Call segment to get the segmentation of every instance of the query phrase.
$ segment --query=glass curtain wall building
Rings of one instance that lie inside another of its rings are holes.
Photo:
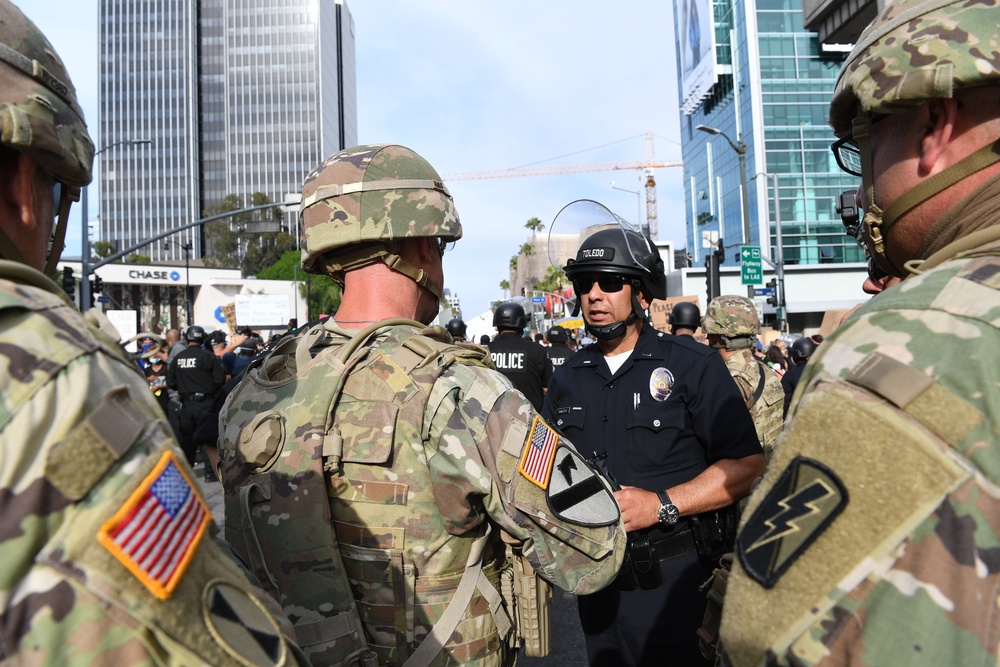
[[[705,259],[704,237],[721,238],[725,252],[724,265],[739,265],[738,246],[743,243],[761,246],[763,254],[773,260],[777,252],[773,175],[777,175],[784,264],[864,262],[863,252],[845,233],[836,208],[836,195],[858,187],[859,180],[840,171],[829,148],[835,138],[827,123],[828,103],[846,50],[823,50],[815,34],[803,30],[801,0],[674,0],[675,23],[678,27],[678,63],[682,105],[681,120],[688,248],[697,264]],[[745,148],[746,188],[751,238],[744,240],[739,152],[741,141]],[[697,130],[699,125],[720,130],[722,135]]]
[[[326,156],[357,142],[357,122],[353,23],[347,5],[332,0],[101,0],[99,13],[100,45],[100,120],[101,238],[122,250],[152,236],[202,218],[204,211],[230,195],[240,196],[247,207],[254,192],[280,203],[288,193],[298,193],[306,173]],[[183,246],[189,244],[191,259],[202,256],[201,228],[193,228],[136,251],[157,261],[185,260]]]

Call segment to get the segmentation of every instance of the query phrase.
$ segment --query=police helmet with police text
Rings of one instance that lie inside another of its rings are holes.
[[[188,342],[196,342],[200,344],[204,342],[206,334],[204,328],[196,325],[193,325],[188,327],[185,333],[185,340]]]

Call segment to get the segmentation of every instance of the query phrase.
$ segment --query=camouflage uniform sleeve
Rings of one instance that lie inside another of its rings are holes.
[[[3,445],[3,463],[0,467],[0,549],[5,557],[0,583],[0,656],[39,665],[100,664],[144,665],[177,664],[297,664],[299,650],[281,636],[292,633],[286,619],[275,617],[273,604],[255,591],[212,540],[214,525],[189,468],[173,442],[168,425],[142,377],[108,338],[89,326],[75,309],[53,294],[0,280],[0,441]],[[164,513],[160,541],[126,540],[126,532],[144,527],[141,508]],[[173,510],[182,521],[166,520]]]
[[[601,487],[614,508],[605,525],[586,525],[558,516],[547,499],[550,490],[530,481],[518,468],[526,448],[531,447],[531,435],[547,428],[528,401],[499,374],[486,368],[456,365],[444,373],[435,385],[429,404],[429,463],[435,482],[447,488],[447,493],[439,493],[442,515],[453,515],[457,523],[490,520],[524,543],[525,552],[536,571],[557,586],[579,595],[601,589],[614,578],[623,558],[625,538],[624,528],[609,488]],[[568,441],[561,441],[559,446],[572,448]],[[581,459],[578,465],[581,470],[585,465]]]

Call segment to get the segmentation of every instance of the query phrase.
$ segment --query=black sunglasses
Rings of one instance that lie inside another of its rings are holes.
[[[455,245],[455,241],[451,240],[441,237],[437,237],[439,248],[439,252],[442,257],[447,252],[453,249]]]
[[[849,135],[835,142],[830,146],[838,165],[842,170],[852,175],[860,177],[862,173],[861,153],[852,136]],[[872,127],[887,116],[884,114],[872,117],[870,125]],[[874,134],[872,137],[872,151],[874,151]]]
[[[585,294],[590,292],[595,282],[597,283],[601,291],[605,293],[615,293],[621,291],[626,284],[630,281],[623,276],[615,274],[588,274],[580,277],[573,280],[574,288],[577,294]]]

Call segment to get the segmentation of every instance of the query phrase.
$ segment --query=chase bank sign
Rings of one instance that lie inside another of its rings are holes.
[[[178,282],[181,278],[180,272],[175,270],[170,271],[162,270],[128,269],[128,278],[133,281],[157,281],[155,282],[165,281]]]

